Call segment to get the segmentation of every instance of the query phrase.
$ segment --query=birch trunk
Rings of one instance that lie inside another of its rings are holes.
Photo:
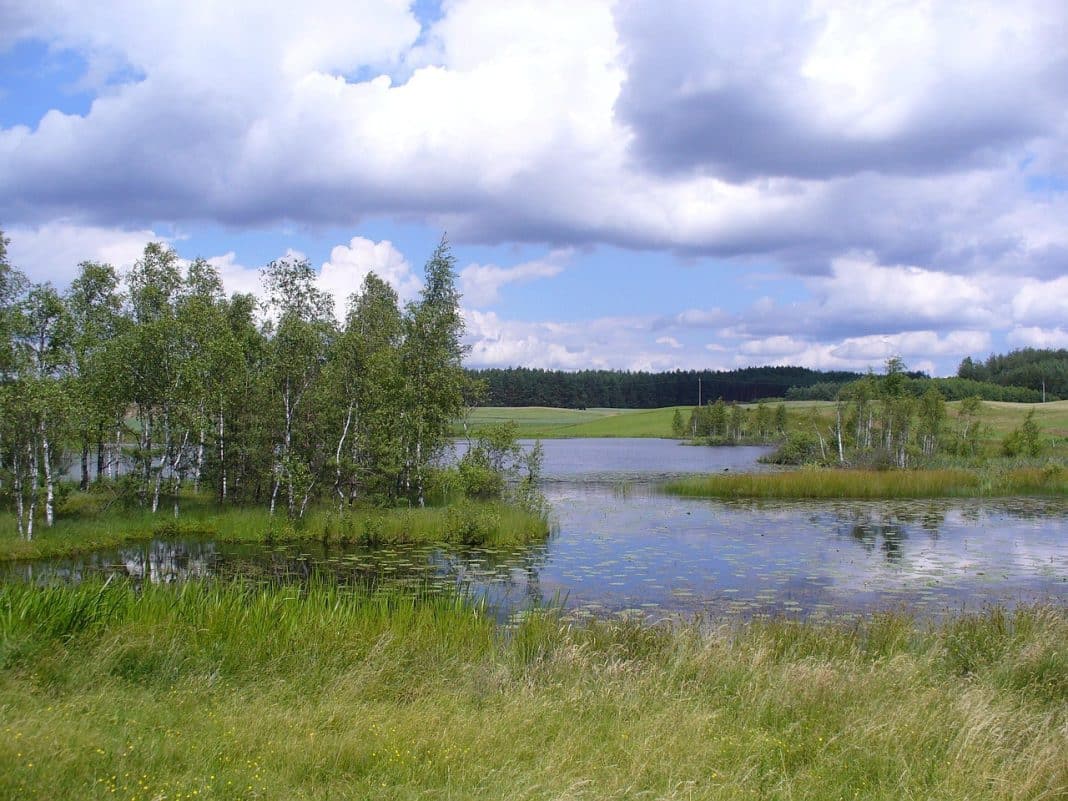
[[[33,527],[36,510],[38,494],[39,468],[36,443],[31,444],[30,463],[30,502],[26,525],[26,540],[32,540],[33,536]]]
[[[339,497],[339,513],[343,511],[345,499],[344,493],[342,490],[342,473],[340,460],[340,456],[351,425],[354,407],[354,403],[350,401],[342,433],[337,446],[335,458],[336,472],[335,491]]]
[[[24,520],[25,510],[23,493],[22,466],[17,449],[13,457],[13,487],[15,494],[17,521],[17,532],[20,539],[24,537]]]
[[[113,481],[117,479],[119,464],[122,454],[122,417],[116,417],[115,438],[112,447],[112,453],[109,467],[110,477]]]
[[[290,517],[294,517],[295,509],[295,498],[292,471],[287,466],[290,453],[292,434],[292,422],[293,410],[291,402],[288,378],[284,395],[285,417],[282,469],[286,474],[287,484],[287,510]]]
[[[142,484],[140,492],[142,506],[146,503],[149,486],[151,482],[152,463],[153,459],[151,451],[151,435],[152,417],[150,413],[142,416],[142,428],[140,438],[140,442],[142,466]]]
[[[225,456],[224,421],[224,415],[220,408],[218,419],[218,427],[217,431],[218,443],[218,449],[220,476],[220,502],[225,503],[227,496],[227,478]]]
[[[103,479],[105,471],[105,454],[104,433],[102,425],[98,431],[97,435],[96,450],[96,471],[95,480],[99,481]]]
[[[176,519],[179,515],[180,493],[182,478],[183,468],[182,464],[186,447],[188,443],[189,431],[184,432],[182,441],[176,450],[172,462],[171,469],[173,480],[173,514]]]
[[[151,510],[153,514],[157,513],[158,508],[164,469],[167,461],[167,457],[171,454],[172,440],[172,435],[170,427],[170,417],[169,410],[165,410],[163,419],[164,437],[164,448],[159,467],[156,473],[156,478],[154,486]]]
[[[837,443],[839,463],[844,464],[844,455],[842,431],[842,420],[841,407],[840,404],[836,406],[836,427]]]
[[[206,436],[204,424],[201,421],[199,432],[199,441],[194,470],[194,492],[199,492],[201,476],[203,466],[205,450],[205,440]],[[200,412],[200,420],[204,421],[204,409],[202,405]]]
[[[51,528],[54,522],[54,484],[51,466],[51,444],[48,436],[45,422],[43,418],[40,424],[46,491],[45,518],[46,527]]]

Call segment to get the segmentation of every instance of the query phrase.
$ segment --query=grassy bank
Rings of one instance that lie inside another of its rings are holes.
[[[990,467],[985,469],[930,469],[879,471],[853,469],[809,468],[784,472],[721,474],[683,479],[665,484],[665,492],[686,497],[796,499],[861,499],[1014,496],[1023,495],[1068,495],[1068,471],[1062,467],[1038,468],[1012,468]]]
[[[517,507],[497,502],[465,502],[448,506],[404,509],[358,509],[341,514],[323,510],[311,512],[303,521],[291,522],[282,514],[272,519],[264,508],[219,508],[211,504],[190,502],[177,520],[166,509],[155,515],[140,511],[111,511],[92,516],[58,520],[51,530],[38,524],[31,542],[18,538],[13,514],[0,515],[0,560],[41,558],[84,552],[154,537],[204,536],[231,542],[261,542],[272,539],[280,541],[306,539],[369,544],[400,542],[456,542],[466,544],[503,545],[539,540],[548,534],[547,520]]]
[[[898,616],[880,616],[859,624],[754,623],[738,628],[657,630],[617,622],[570,628],[548,615],[534,614],[515,630],[502,632],[464,602],[380,595],[190,584],[177,589],[150,587],[140,596],[121,586],[41,589],[0,586],[0,798],[221,799],[434,798],[447,799],[642,798],[679,799],[1054,799],[1068,793],[1068,617],[1063,610],[1038,608],[962,618],[932,629]]]

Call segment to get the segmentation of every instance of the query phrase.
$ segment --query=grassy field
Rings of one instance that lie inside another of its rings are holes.
[[[729,498],[774,498],[845,499],[964,497],[984,497],[1037,495],[1068,496],[1068,469],[1052,466],[1045,468],[1024,468],[1004,469],[997,467],[976,470],[946,469],[879,471],[851,469],[815,468],[769,473],[720,474],[682,479],[668,483],[664,488],[668,493],[688,497]]]
[[[520,436],[534,438],[585,437],[671,437],[674,411],[679,408],[687,421],[692,407],[669,407],[647,410],[594,409],[576,410],[535,407],[512,408],[502,407],[477,407],[470,410],[467,426],[473,430],[490,423],[514,420],[520,425]],[[1032,409],[1044,436],[1055,441],[1054,446],[1068,454],[1068,400],[1039,404],[1027,404],[1000,402],[984,402],[983,422],[987,428],[987,442],[993,447],[1008,433],[1019,426]],[[798,401],[784,403],[793,426],[804,425],[813,407],[828,424],[833,417],[834,403],[820,401]],[[949,403],[949,425],[954,423],[959,403]],[[754,409],[755,405],[742,405],[748,409]]]
[[[594,409],[578,410],[543,407],[474,407],[468,412],[467,425],[472,431],[489,424],[515,420],[519,427],[519,436],[526,438],[611,437],[672,437],[671,424],[675,407],[648,410],[614,409]],[[687,417],[691,411],[688,407],[679,407]],[[461,426],[456,433],[463,433]]]
[[[307,590],[190,584],[177,588],[148,587],[142,595],[121,586],[38,589],[12,585],[0,587],[0,797],[16,799],[121,799],[131,801],[210,799],[896,799],[1060,799],[1068,790],[1068,615],[1063,609],[1035,608],[958,618],[933,628],[890,614],[851,624],[776,622],[673,631],[606,622],[572,628],[549,614],[534,613],[514,629],[502,630],[463,600],[357,594],[317,586]]]
[[[118,511],[87,517],[57,520],[53,528],[36,527],[33,541],[18,538],[14,517],[11,513],[0,514],[0,560],[41,558],[89,551],[153,537],[204,536],[224,541],[239,542],[310,539],[337,542],[387,543],[392,542],[451,542],[494,545],[516,544],[546,537],[549,524],[541,517],[514,506],[495,502],[467,502],[441,507],[401,509],[356,509],[341,515],[334,511],[316,510],[296,524],[287,520],[283,514],[271,519],[264,508],[219,508],[211,504],[190,503],[177,521],[165,510],[156,516],[142,511]]]

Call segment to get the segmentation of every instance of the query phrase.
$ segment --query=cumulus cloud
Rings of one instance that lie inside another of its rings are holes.
[[[722,256],[773,255],[792,269],[818,271],[843,251],[872,250],[882,262],[928,264],[951,273],[1000,259],[1016,271],[1049,277],[1068,252],[1060,199],[1038,209],[1026,181],[1064,167],[1068,82],[1060,49],[1066,33],[1064,4],[1034,0],[1006,8],[993,0],[968,4],[812,2],[794,4],[706,2],[636,3],[455,0],[426,31],[399,0],[317,0],[291,8],[203,1],[144,4],[123,0],[102,7],[50,0],[0,12],[0,29],[80,53],[100,78],[97,97],[85,116],[53,111],[29,125],[0,129],[0,218],[11,224],[65,216],[105,226],[206,219],[232,224],[295,222],[354,224],[365,214],[403,215],[447,227],[458,241],[527,241],[563,246],[599,242]]]
[[[1007,338],[1012,345],[1019,347],[1050,348],[1068,348],[1068,328],[1060,326],[1049,328],[1044,328],[1036,326],[1023,326],[1012,329]]]
[[[941,172],[988,160],[1006,147],[1049,132],[1058,119],[1057,101],[1065,98],[1064,67],[1047,61],[1064,32],[1064,8],[1042,1],[1016,4],[1012,15],[996,0],[959,5],[887,2],[757,3],[711,3],[700,0],[671,0],[653,5],[633,0],[619,4],[617,17],[629,69],[617,109],[634,131],[637,154],[655,168],[667,171],[698,169],[744,178],[772,175],[822,178],[865,171],[917,173]]]
[[[297,7],[202,0],[92,4],[44,0],[0,5],[0,47],[28,38],[85,61],[80,87],[95,94],[88,113],[49,113],[0,130],[0,219],[12,238],[11,257],[37,278],[64,283],[82,258],[128,263],[166,224],[345,225],[354,231],[365,214],[445,227],[457,243],[537,242],[548,255],[519,265],[471,264],[461,278],[469,314],[476,363],[682,367],[712,353],[749,361],[791,359],[814,366],[859,364],[888,346],[921,349],[947,364],[954,349],[987,348],[991,331],[1013,343],[1061,342],[1068,274],[1068,7],[1052,0],[956,3],[825,0],[792,3],[606,0],[455,0],[425,29],[403,0],[311,0]],[[793,276],[806,293],[789,301],[766,298],[743,310],[717,298],[718,306],[665,310],[638,323],[600,316],[584,323],[516,323],[487,314],[512,285],[557,276],[587,243],[703,257],[693,269],[720,270],[722,258]],[[393,244],[354,237],[321,265],[321,282],[342,304],[372,268],[410,299],[420,282]],[[229,287],[258,290],[258,274],[230,252],[213,257]],[[693,357],[668,341],[687,342],[699,329],[709,349]]]
[[[338,245],[331,250],[330,259],[320,266],[318,286],[334,295],[336,308],[335,313],[339,320],[344,319],[348,301],[351,295],[358,292],[367,275],[372,272],[392,286],[397,292],[402,304],[415,298],[422,287],[422,281],[416,276],[404,255],[388,240],[377,242],[357,236],[351,239],[348,245]]]
[[[532,322],[509,320],[494,312],[470,309],[464,314],[467,325],[467,343],[471,348],[467,362],[474,367],[528,366],[549,369],[623,369],[657,371],[709,366],[707,360],[699,354],[680,352],[665,353],[662,347],[649,347],[648,333],[654,321],[650,318],[602,317],[573,322]]]
[[[129,267],[141,256],[146,243],[167,240],[149,229],[129,231],[99,226],[86,226],[64,221],[55,221],[38,226],[14,226],[4,232],[10,239],[9,260],[35,282],[50,281],[59,286],[64,286],[78,274],[77,265],[85,260],[109,263],[118,268]]]
[[[467,265],[460,273],[460,287],[466,305],[477,307],[490,306],[498,300],[501,288],[507,284],[524,283],[534,280],[554,277],[562,272],[573,253],[572,249],[553,250],[543,259],[531,261],[507,268],[491,264],[484,265],[476,264]]]
[[[1050,281],[1028,281],[1021,287],[1012,300],[1013,318],[1018,321],[1025,321],[1033,326],[1061,326],[1068,318],[1068,274]]]

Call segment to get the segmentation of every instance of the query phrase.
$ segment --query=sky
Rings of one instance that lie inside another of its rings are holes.
[[[0,228],[10,240],[9,259],[32,279],[66,287],[83,259],[129,267],[148,241],[165,241],[184,258],[203,256],[217,266],[229,291],[258,291],[260,267],[289,253],[308,257],[341,310],[371,269],[394,285],[404,300],[418,297],[423,265],[444,233],[452,244],[463,298],[469,365],[663,370],[789,363],[824,369],[878,369],[890,354],[934,375],[952,375],[961,359],[1023,347],[1068,347],[1068,4],[1061,0],[785,0],[778,2],[539,0],[305,0],[301,3],[199,0],[0,0]]]

